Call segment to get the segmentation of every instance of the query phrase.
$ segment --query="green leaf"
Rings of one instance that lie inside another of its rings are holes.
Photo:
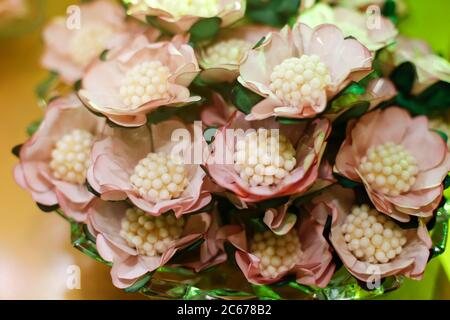
[[[130,293],[135,293],[137,292],[145,286],[150,280],[152,276],[152,273],[148,273],[142,277],[132,285],[129,287],[124,289],[125,292]]]
[[[55,72],[50,72],[47,78],[36,86],[36,94],[40,100],[44,102],[45,105],[48,101],[50,92],[52,89],[57,83],[59,79],[59,75]]]
[[[450,83],[445,82],[443,81],[439,81],[429,87],[416,97],[419,104],[424,104],[427,106],[427,110],[431,110],[430,113],[434,112],[447,111],[450,107]]]
[[[334,113],[338,113],[346,109],[350,108],[357,103],[361,102],[361,96],[366,92],[365,88],[358,83],[354,82],[346,88],[335,98],[331,102],[330,112]]]
[[[440,135],[442,138],[446,143],[448,142],[448,138],[447,134],[439,130],[433,129],[431,130],[433,131]]]
[[[398,19],[395,0],[386,0],[382,9],[382,14],[387,17],[395,24],[397,24],[398,23]]]
[[[42,120],[38,120],[33,122],[26,128],[27,135],[31,137],[39,128],[40,124],[41,124]]]
[[[282,27],[287,24],[291,22],[292,18],[296,18],[298,11],[300,7],[300,0],[273,0],[269,1],[265,0],[247,0],[247,6],[246,15],[253,21],[259,23],[276,27]]]
[[[266,38],[264,35],[256,44],[253,48],[253,49],[257,49],[258,47],[262,45],[262,44],[266,39]]]
[[[101,61],[105,61],[107,60],[107,56],[109,51],[110,50],[106,49],[103,51],[102,52],[99,57]]]
[[[277,117],[276,120],[280,123],[286,125],[294,125],[307,121],[307,119],[299,119],[291,118]]]
[[[23,145],[24,144],[20,144],[15,146],[14,146],[11,151],[12,154],[18,158],[20,158],[20,151]]]
[[[253,218],[248,220],[248,224],[250,228],[256,232],[264,232],[268,230],[269,230],[267,226],[261,218]]]
[[[390,77],[393,82],[398,90],[404,94],[408,96],[411,92],[414,84],[417,78],[416,67],[410,62],[404,62],[395,68],[393,72],[391,73]]]
[[[349,120],[351,119],[358,118],[365,114],[368,110],[370,106],[370,103],[366,101],[362,101],[360,102],[359,102],[354,105],[349,109],[342,114],[335,120],[334,125],[337,126],[344,124]]]
[[[249,90],[238,83],[233,87],[231,94],[232,103],[241,111],[246,114],[251,113],[252,108],[258,103],[264,99],[257,94]]]
[[[177,111],[177,107],[161,107],[147,115],[147,123],[150,124],[156,124],[163,121],[167,120],[173,116]]]
[[[264,300],[264,299],[273,300],[280,300],[281,298],[281,296],[276,293],[273,289],[266,285],[256,285],[252,284],[252,286],[253,290],[258,297]]]
[[[276,208],[283,205],[288,202],[289,198],[289,196],[286,196],[284,197],[275,198],[271,199],[262,201],[256,204],[260,210],[266,210],[272,208]]]
[[[446,250],[446,247],[449,229],[450,207],[450,201],[447,200],[443,206],[437,210],[436,215],[436,221],[435,226],[433,229],[431,238],[433,245],[431,250],[431,255],[430,259],[440,255]]]
[[[214,127],[210,127],[206,129],[205,129],[203,134],[204,138],[207,143],[211,143],[213,140],[216,133],[218,129]]]
[[[222,20],[217,17],[208,18],[202,19],[197,22],[190,28],[189,32],[191,36],[190,40],[195,43],[211,40],[217,36],[219,32]]]
[[[335,177],[339,184],[346,188],[350,188],[353,189],[361,186],[361,183],[353,181],[347,178],[337,174],[334,174],[334,178]]]

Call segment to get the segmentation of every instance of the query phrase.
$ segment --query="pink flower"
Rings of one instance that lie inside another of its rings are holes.
[[[224,82],[232,82],[239,76],[239,67],[241,62],[245,57],[248,51],[252,49],[260,40],[275,29],[266,26],[252,25],[247,25],[223,30],[218,38],[211,44],[206,47],[199,48],[199,63],[202,68],[201,77],[204,81],[211,83]]]
[[[248,116],[248,120],[263,119],[273,116],[292,118],[307,118],[312,117],[325,110],[328,99],[334,96],[352,81],[357,81],[367,74],[371,69],[372,56],[369,50],[356,40],[352,39],[344,39],[343,33],[334,25],[321,25],[313,29],[299,22],[292,30],[286,27],[280,32],[270,34],[259,47],[251,51],[241,65],[239,81],[242,85],[264,97],[262,101],[253,107],[252,113]]]
[[[249,232],[248,228],[245,229],[238,225],[231,225],[223,227],[218,233],[218,239],[225,239],[236,247],[235,258],[238,265],[248,281],[254,284],[269,284],[279,282],[290,274],[294,274],[298,283],[305,285],[315,286],[323,288],[328,284],[334,272],[335,266],[332,262],[331,249],[323,235],[324,226],[311,217],[305,216],[287,233],[278,236],[270,231],[260,232]]]
[[[137,36],[132,43],[123,48],[112,52],[106,61],[100,61],[90,67],[83,78],[83,85],[79,95],[89,108],[106,116],[110,120],[122,126],[132,127],[144,125],[147,120],[146,115],[161,106],[179,107],[200,100],[198,96],[191,96],[188,87],[200,70],[192,47],[188,45],[185,38],[177,36],[170,40],[151,44],[145,36]]]
[[[212,100],[210,104],[206,104],[202,109],[200,114],[201,120],[205,126],[210,127],[221,127],[227,124],[229,118],[230,118],[236,109],[232,106],[227,104],[221,95],[213,91],[212,96]]]
[[[410,216],[427,217],[432,216],[441,199],[443,189],[442,182],[450,169],[450,158],[445,141],[436,133],[429,130],[427,118],[422,116],[413,118],[403,109],[394,107],[384,110],[377,110],[363,116],[359,121],[350,123],[347,129],[347,136],[338,153],[335,166],[335,171],[351,180],[363,183],[369,195],[377,210],[403,222],[410,221]]]
[[[393,58],[395,65],[399,65],[404,62],[411,62],[416,66],[417,76],[418,77],[413,89],[413,94],[418,94],[428,87],[437,82],[440,81],[450,82],[450,62],[434,53],[431,47],[424,41],[414,39],[410,39],[403,37],[399,37],[397,41]]]
[[[319,3],[311,8],[301,13],[299,18],[301,22],[311,27],[315,27],[321,24],[327,23],[335,25],[341,29],[345,37],[351,36],[355,38],[372,51],[376,51],[393,43],[398,33],[398,31],[393,23],[388,19],[380,15],[367,16],[369,15],[355,10],[342,7],[332,7],[323,3]]]
[[[240,202],[252,203],[273,198],[302,194],[308,191],[319,177],[321,160],[331,128],[328,120],[318,119],[310,123],[303,122],[296,125],[282,125],[270,118],[264,121],[247,122],[243,113],[237,112],[223,128],[217,133],[212,144],[212,151],[207,164],[209,174],[218,185],[226,189],[231,197],[237,197]],[[254,142],[260,138],[259,142]]]
[[[42,59],[42,65],[46,68],[58,72],[63,80],[69,84],[72,84],[83,77],[85,69],[106,49],[110,49],[126,42],[133,36],[144,31],[144,29],[136,24],[125,22],[125,13],[120,6],[109,1],[100,0],[82,4],[78,7],[80,11],[74,10],[69,18],[63,17],[56,17],[45,29],[43,35],[46,49]],[[149,29],[147,34],[151,39],[155,40],[159,33]]]
[[[330,237],[331,243],[347,269],[351,274],[362,281],[372,281],[377,277],[382,278],[394,275],[404,275],[413,279],[421,279],[427,263],[431,246],[431,240],[425,226],[421,221],[418,228],[403,230],[396,223],[366,204],[357,205],[353,191],[338,186],[327,190],[313,201],[316,205],[313,215],[318,219],[326,219],[327,214],[333,216],[333,220]],[[365,230],[361,229],[364,224]]]
[[[24,4],[24,0],[4,0],[0,2],[0,17],[10,17],[17,18],[22,16],[27,13],[27,8],[25,2]]]
[[[196,267],[200,270],[223,261],[223,253],[220,249],[210,252],[208,248],[214,248],[215,244],[210,243],[211,237],[207,237],[211,228],[215,228],[214,218],[209,213],[202,213],[176,218],[171,212],[162,216],[154,217],[124,202],[106,202],[96,198],[90,210],[88,224],[90,231],[96,238],[96,244],[98,252],[103,259],[112,263],[111,275],[114,285],[119,288],[125,288],[130,286],[145,274],[156,270],[160,267],[168,264],[176,253],[188,247],[201,239],[206,239],[201,248],[201,257],[197,263],[190,263],[190,267]]]
[[[15,167],[14,176],[17,183],[23,188],[31,193],[33,200],[40,204],[51,207],[59,205],[66,215],[79,221],[84,221],[86,217],[86,212],[94,196],[88,190],[85,184],[85,177],[89,160],[92,143],[98,138],[105,122],[91,114],[73,94],[67,97],[57,99],[50,103],[46,110],[45,117],[38,130],[29,141],[24,144],[20,151],[20,163]]]
[[[147,17],[155,17],[158,24],[166,30],[176,34],[187,32],[195,23],[204,18],[208,18],[217,17],[221,19],[221,27],[225,27],[230,25],[243,17],[245,12],[245,1],[241,0],[215,0],[199,1],[197,0],[186,2],[182,4],[176,1],[170,0],[154,0],[150,1],[142,0],[135,0],[129,9],[127,13],[145,22]]]
[[[190,134],[192,129],[177,120],[166,120],[150,127],[145,126],[133,129],[110,128],[103,139],[94,144],[92,155],[92,164],[88,171],[87,177],[90,184],[101,196],[102,200],[124,200],[128,198],[134,205],[148,213],[157,216],[172,210],[178,217],[184,214],[197,211],[206,206],[211,200],[211,194],[206,190],[207,183],[205,174],[200,165],[177,158],[173,153],[180,142],[171,142],[171,135],[177,129]]]

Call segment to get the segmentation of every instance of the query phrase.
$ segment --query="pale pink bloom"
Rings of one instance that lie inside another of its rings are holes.
[[[371,263],[360,260],[349,250],[348,245],[345,240],[342,227],[344,224],[348,215],[352,212],[352,207],[356,204],[355,199],[355,195],[351,189],[346,189],[339,186],[327,190],[318,197],[313,200],[313,210],[312,215],[320,221],[325,221],[329,215],[333,217],[330,238],[331,243],[348,271],[357,278],[362,281],[369,281],[378,275],[382,278],[394,275],[404,275],[410,278],[418,280],[422,278],[428,259],[431,246],[431,240],[425,225],[421,222],[417,229],[409,229],[405,230],[406,243],[403,245],[401,253],[387,263]]]
[[[216,244],[211,242],[211,229],[217,228],[216,223],[212,215],[207,213],[201,213],[185,217],[185,222],[182,234],[180,238],[172,242],[164,253],[160,255],[151,256],[138,252],[137,248],[131,245],[120,235],[122,220],[125,216],[126,211],[131,207],[125,202],[105,202],[97,198],[90,209],[88,223],[89,229],[96,238],[96,247],[101,257],[112,264],[111,275],[114,285],[119,288],[126,288],[132,285],[142,276],[157,269],[162,266],[169,264],[176,253],[188,247],[193,244],[198,240],[205,239],[200,249],[201,251],[198,262],[188,262],[188,266],[193,268],[199,271],[223,261],[224,254],[220,247],[216,249]]]
[[[230,25],[243,17],[245,12],[245,1],[241,0],[229,0],[185,1],[181,3],[177,1],[169,0],[135,0],[129,8],[127,13],[145,22],[147,17],[152,17],[157,19],[157,23],[164,29],[176,34],[187,32],[195,23],[202,19],[207,18],[217,17],[221,19],[221,27],[225,27]]]
[[[223,30],[214,42],[205,47],[200,47],[198,56],[199,63],[203,70],[200,75],[203,80],[210,83],[225,82],[232,82],[239,76],[239,67],[241,62],[245,57],[248,51],[252,49],[261,39],[276,29],[270,27],[259,25],[246,25]]]
[[[206,206],[212,199],[207,187],[206,175],[200,165],[184,161],[184,166],[188,183],[184,190],[177,198],[155,200],[146,194],[142,195],[133,185],[130,179],[134,172],[136,167],[142,159],[146,158],[149,153],[164,153],[171,156],[173,150],[180,142],[171,140],[172,133],[179,128],[192,134],[192,128],[185,125],[180,121],[175,119],[164,121],[150,127],[146,126],[131,129],[117,128],[109,128],[104,139],[94,144],[92,154],[92,163],[87,175],[88,182],[101,196],[102,200],[124,200],[128,198],[135,206],[148,213],[157,216],[172,210],[177,216],[197,211]]]
[[[260,46],[250,52],[245,60],[241,65],[239,81],[245,87],[261,95],[264,99],[253,107],[249,120],[262,119],[274,116],[292,118],[307,118],[312,117],[324,111],[326,107],[328,99],[332,98],[352,81],[358,81],[370,72],[372,56],[369,50],[355,39],[344,39],[343,33],[336,26],[328,24],[320,25],[313,29],[302,23],[297,23],[292,30],[286,26],[282,31],[270,34]]]
[[[209,127],[221,127],[227,124],[228,121],[232,114],[234,113],[235,109],[233,106],[227,104],[221,95],[213,91],[212,96],[211,103],[205,105],[202,109],[200,115],[201,120],[204,126]]]
[[[125,21],[125,13],[121,6],[110,1],[99,0],[88,3],[85,3],[78,6],[80,11],[74,10],[69,17],[58,17],[51,21],[44,30],[43,35],[45,46],[45,50],[42,60],[42,64],[45,68],[57,72],[63,80],[69,84],[72,84],[81,79],[86,69],[93,61],[97,59],[104,50],[113,48],[126,42],[137,34],[145,32],[153,42],[158,36],[159,32],[149,29],[146,30],[135,23]]]
[[[46,110],[45,117],[38,130],[29,141],[22,146],[20,152],[20,163],[15,167],[14,176],[17,183],[31,193],[33,200],[42,205],[51,207],[59,205],[66,215],[79,221],[84,221],[90,204],[94,197],[88,190],[85,184],[77,184],[56,178],[50,165],[52,154],[58,141],[65,135],[76,129],[84,130],[92,134],[94,139],[98,138],[104,125],[104,121],[90,113],[81,103],[74,94],[67,97],[56,99],[50,103]]]
[[[372,51],[376,51],[394,42],[398,32],[395,26],[389,19],[384,17],[380,14],[379,16],[373,15],[369,16],[366,14],[355,10],[342,7],[332,7],[323,3],[319,3],[300,14],[299,21],[311,27],[315,27],[321,24],[327,23],[335,25],[341,29],[345,37],[351,36],[355,38]]]
[[[176,36],[172,40],[152,43],[144,36],[138,36],[124,47],[114,51],[108,57],[107,61],[99,61],[90,67],[83,78],[82,88],[79,92],[81,99],[95,112],[103,114],[110,120],[122,126],[133,127],[144,125],[147,120],[146,115],[162,106],[178,107],[201,100],[199,96],[191,96],[188,87],[200,70],[193,50],[184,37]]]
[[[216,133],[212,146],[211,154],[207,162],[208,173],[219,186],[228,190],[227,195],[234,199],[231,201],[242,204],[258,202],[263,200],[291,195],[299,195],[308,192],[321,175],[321,160],[331,128],[329,120],[323,119],[318,119],[310,123],[303,122],[296,125],[283,125],[273,119],[249,122],[245,118],[245,114],[237,111],[230,121]],[[234,161],[237,141],[241,138],[235,135],[229,135],[230,129],[236,133],[262,129],[273,130],[279,129],[279,134],[285,136],[287,140],[292,146],[294,150],[295,165],[292,170],[283,177],[279,183],[268,185],[259,185],[253,186],[243,179],[241,174],[237,171]]]
[[[414,84],[413,93],[418,94],[433,84],[439,81],[444,81],[450,83],[450,62],[434,53],[431,47],[425,42],[421,40],[411,39],[400,37],[397,40],[397,44],[395,48],[393,60],[396,66],[406,62],[411,62],[416,66],[417,76],[417,82]]]
[[[351,180],[363,183],[369,195],[377,210],[403,222],[409,221],[411,216],[431,218],[441,199],[443,189],[442,182],[450,169],[450,158],[445,141],[435,132],[430,131],[427,118],[423,116],[413,118],[404,110],[397,107],[392,107],[385,110],[377,110],[365,115],[358,121],[353,121],[348,125],[346,138],[341,147],[336,159],[335,172]]]
[[[263,275],[261,271],[261,256],[257,256],[252,250],[252,238],[247,229],[245,229],[238,225],[230,225],[222,227],[217,234],[218,239],[225,239],[236,247],[235,258],[238,265],[249,282],[255,284],[269,284],[278,282],[282,280],[288,275],[295,275],[296,281],[300,284],[318,287],[326,287],[334,273],[335,266],[332,260],[331,248],[323,235],[324,225],[320,223],[310,216],[304,216],[300,221],[294,224],[290,234],[298,237],[300,253],[290,268],[283,272],[279,273],[274,277],[268,277]]]

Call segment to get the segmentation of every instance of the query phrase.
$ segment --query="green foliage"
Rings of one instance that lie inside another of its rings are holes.
[[[197,43],[207,41],[213,40],[219,33],[222,20],[216,16],[211,18],[205,18],[198,21],[190,28],[189,32],[191,36],[190,39],[193,43]]]
[[[260,23],[277,27],[282,27],[290,22],[292,18],[296,16],[300,7],[301,1],[299,0],[273,0],[269,1],[265,0],[247,0],[247,6],[246,15],[251,20],[256,23]]]
[[[251,113],[252,108],[258,103],[264,99],[257,94],[244,87],[240,83],[236,83],[232,90],[231,95],[232,103],[241,111],[246,114]]]

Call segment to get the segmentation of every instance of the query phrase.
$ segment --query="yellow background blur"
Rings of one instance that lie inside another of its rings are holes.
[[[34,92],[36,84],[43,80],[47,74],[39,65],[39,60],[42,50],[41,34],[39,29],[18,38],[12,39],[0,39],[0,151],[2,155],[0,169],[0,299],[120,299],[141,298],[141,296],[126,294],[112,286],[109,274],[109,268],[85,256],[70,246],[69,225],[54,213],[41,213],[28,194],[17,186],[12,178],[12,169],[17,161],[10,153],[10,149],[27,138],[25,131],[27,125],[41,116],[41,112],[36,103]],[[437,51],[448,57],[450,56],[450,33],[447,16],[450,11],[450,0],[408,0],[411,15],[402,25],[402,31],[408,35],[427,39]],[[393,299],[415,298],[432,299],[450,299],[450,284],[437,258],[428,267],[424,281],[420,282],[408,281],[402,289],[388,296]],[[69,4],[77,3],[77,0],[47,0],[47,5],[44,12],[46,19],[55,15],[63,15]],[[81,271],[81,290],[68,290],[66,284],[72,265],[79,266]]]

